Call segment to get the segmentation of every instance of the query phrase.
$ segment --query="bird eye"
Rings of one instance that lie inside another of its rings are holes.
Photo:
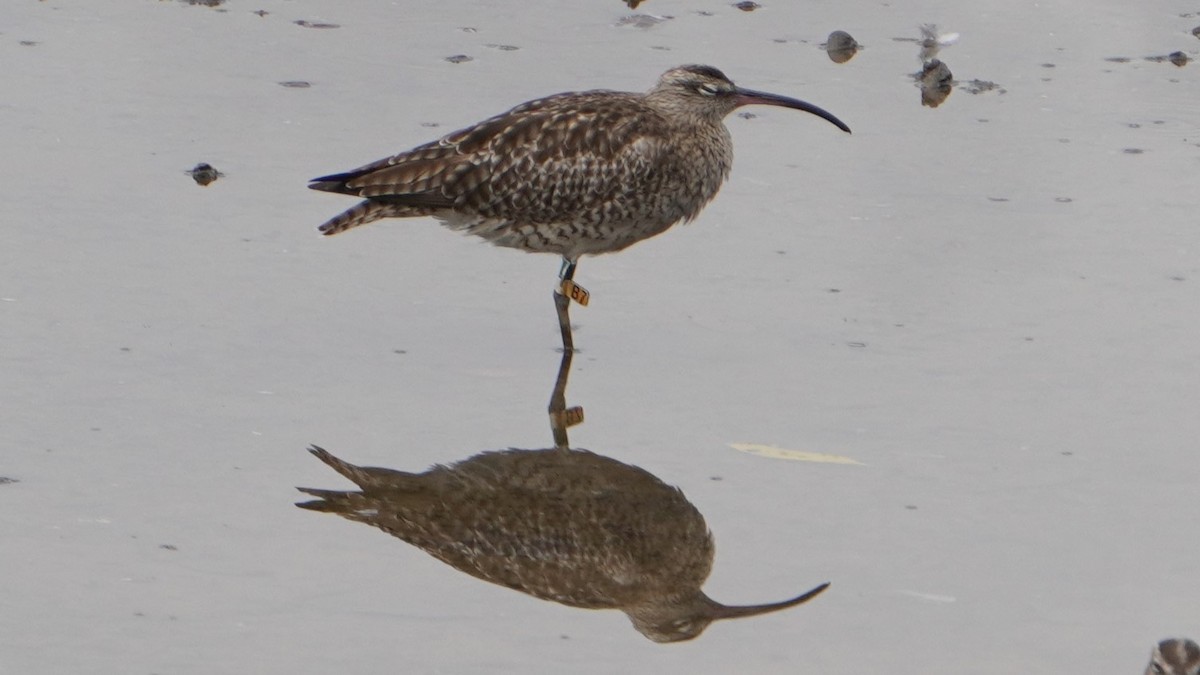
[[[698,90],[702,95],[711,96],[716,96],[719,91],[717,87],[711,84],[703,83],[698,86]]]

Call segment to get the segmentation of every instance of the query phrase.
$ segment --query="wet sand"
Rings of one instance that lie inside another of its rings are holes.
[[[44,1],[11,8],[0,32],[3,219],[3,428],[0,432],[0,569],[7,611],[0,613],[0,671],[117,673],[502,672],[798,672],[981,673],[1139,672],[1154,642],[1171,635],[1197,635],[1195,509],[1200,429],[1200,247],[1194,179],[1200,156],[1195,96],[1197,56],[1195,3],[914,3],[856,8],[764,1],[748,12],[729,2],[586,3],[333,5],[306,0],[221,3]],[[700,219],[615,256],[582,260],[577,279],[593,293],[590,307],[574,309],[576,357],[569,398],[588,412],[570,440],[681,486],[714,531],[717,555],[706,593],[749,603],[788,597],[828,579],[830,590],[796,610],[715,625],[693,642],[659,646],[638,636],[621,613],[567,609],[469,578],[387,535],[295,509],[295,485],[328,485],[331,476],[303,450],[316,442],[356,462],[415,471],[491,449],[550,445],[545,408],[559,354],[551,291],[558,260],[489,247],[425,221],[381,223],[327,240],[314,227],[350,202],[304,189],[308,179],[406,149],[534,97],[568,89],[646,89],[668,67],[693,61],[717,66],[742,86],[801,97],[834,112],[855,130],[850,137],[795,111],[754,107],[727,119],[738,153],[732,177]],[[953,73],[953,90],[936,108],[921,105],[919,25],[961,35],[936,55]],[[849,32],[863,49],[840,65],[821,46],[835,29]],[[734,443],[845,457],[858,464],[805,461],[810,455],[741,452]],[[203,187],[191,175],[201,162],[222,175]]]

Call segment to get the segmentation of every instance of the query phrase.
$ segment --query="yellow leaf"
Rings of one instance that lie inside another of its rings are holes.
[[[730,447],[736,450],[759,456],[775,459],[783,459],[797,461],[857,465],[865,465],[857,460],[837,455],[784,449],[769,445],[746,443],[731,443]]]

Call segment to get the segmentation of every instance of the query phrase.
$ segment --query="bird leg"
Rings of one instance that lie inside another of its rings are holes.
[[[560,279],[560,283],[556,292],[577,302],[582,306],[587,306],[590,298],[590,293],[585,289],[573,281],[573,275],[577,265],[577,261],[573,259],[569,259],[564,257],[562,263],[559,275]]]
[[[560,293],[555,293],[554,298],[558,315],[563,345],[562,357],[548,409],[552,431],[556,448],[568,451],[569,445],[566,429],[583,421],[583,409],[577,406],[566,408],[565,392],[574,351],[573,340],[568,313],[569,299]]]
[[[570,323],[569,310],[570,300],[566,295],[556,292],[553,295],[558,319],[563,350],[566,354],[574,351],[573,340],[573,331]]]

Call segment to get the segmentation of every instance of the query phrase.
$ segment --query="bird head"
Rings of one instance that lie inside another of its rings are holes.
[[[829,584],[825,583],[799,596],[782,602],[744,606],[727,606],[713,600],[700,591],[692,595],[666,602],[645,603],[625,610],[636,629],[652,641],[666,643],[690,640],[698,636],[714,621],[720,619],[747,617],[781,610],[803,604],[825,590]]]
[[[676,67],[663,74],[648,96],[651,100],[660,101],[677,111],[691,113],[710,120],[720,120],[737,108],[744,105],[771,105],[795,109],[819,116],[846,132],[850,132],[849,127],[832,114],[810,103],[785,96],[737,87],[722,71],[710,66],[693,64]]]

